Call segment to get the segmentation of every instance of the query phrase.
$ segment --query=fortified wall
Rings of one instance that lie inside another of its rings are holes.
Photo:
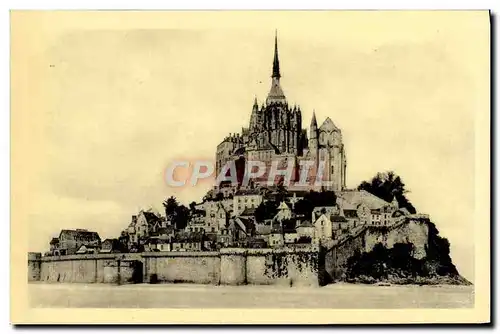
[[[323,284],[327,284],[335,281],[341,279],[346,270],[347,260],[357,252],[370,252],[377,243],[381,243],[387,248],[391,248],[397,243],[409,243],[413,244],[413,257],[420,259],[426,256],[426,250],[429,240],[428,217],[423,215],[415,215],[391,226],[378,226],[360,227],[352,231],[351,234],[339,240],[333,240],[323,245],[320,251],[320,279]]]
[[[319,246],[277,249],[255,249],[227,248],[212,252],[161,252],[77,255],[50,257],[41,257],[40,253],[28,253],[28,281],[91,283],[184,283],[234,285],[254,284],[260,285],[309,286],[321,286],[341,279],[346,269],[347,260],[357,252],[370,252],[378,242],[390,249],[396,243],[412,243],[414,247],[414,257],[422,259],[425,255],[428,242],[428,226],[426,220],[421,217],[415,217],[388,227],[359,227],[340,240],[332,240]]]
[[[250,249],[232,248],[222,249],[217,252],[161,252],[75,255],[51,257],[42,257],[37,253],[30,253],[28,264],[28,277],[30,281],[85,283],[111,283],[115,284],[136,283],[185,283],[234,285],[255,284],[259,285],[316,286],[320,284],[318,272],[319,248],[313,246],[305,248],[273,250],[274,249]]]

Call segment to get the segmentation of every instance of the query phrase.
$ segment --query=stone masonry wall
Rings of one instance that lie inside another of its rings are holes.
[[[275,250],[271,249],[223,249],[219,252],[159,252],[127,254],[104,254],[76,255],[52,257],[40,257],[31,255],[28,262],[29,270],[27,279],[51,282],[99,283],[117,283],[138,282],[133,280],[140,271],[141,281],[154,283],[170,282],[175,283],[179,282],[203,284],[225,284],[229,285],[252,284],[280,284],[290,286],[317,286],[319,278],[318,247],[306,247],[308,248]],[[37,275],[36,268],[40,268],[40,275]]]
[[[428,226],[425,221],[413,220],[408,221],[388,229],[378,229],[370,228],[366,230],[364,252],[370,252],[377,243],[382,243],[387,248],[392,248],[395,243],[412,243],[414,246],[414,252],[413,256],[418,259],[421,259],[426,256],[426,247],[428,244]]]
[[[155,252],[151,253],[143,253],[144,269],[144,282],[150,282],[154,274],[158,282],[187,283],[210,284],[218,284],[220,273],[220,260],[218,252]]]

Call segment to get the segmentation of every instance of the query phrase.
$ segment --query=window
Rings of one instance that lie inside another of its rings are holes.
[[[215,228],[213,226],[211,229],[211,232],[215,232]]]

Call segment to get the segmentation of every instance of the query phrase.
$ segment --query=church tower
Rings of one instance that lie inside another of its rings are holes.
[[[276,31],[275,38],[275,42],[274,55],[272,73],[272,83],[270,91],[266,100],[266,102],[268,105],[272,103],[281,103],[286,104],[286,98],[282,89],[280,85],[280,80],[281,76],[278,52],[277,33]]]
[[[317,157],[318,151],[318,128],[315,113],[313,110],[313,114],[310,126],[309,141],[309,149],[313,157]]]

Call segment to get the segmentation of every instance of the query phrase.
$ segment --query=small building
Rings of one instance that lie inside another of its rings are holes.
[[[255,216],[256,208],[246,208],[238,215],[237,216],[244,218],[250,219],[251,218],[253,219]]]
[[[276,221],[280,222],[286,220],[290,220],[292,217],[292,212],[291,210],[286,203],[282,201],[278,207],[278,211],[273,220]]]
[[[236,192],[233,197],[233,211],[235,216],[239,216],[247,209],[255,209],[263,202],[263,197],[258,190],[254,189],[249,189],[247,190],[241,190]]]
[[[361,224],[374,225],[391,225],[393,213],[398,210],[398,204],[396,198],[390,203],[364,190],[345,190],[347,191],[342,191],[337,194],[337,204],[343,209],[356,209]]]
[[[224,227],[228,221],[230,216],[230,212],[224,205],[221,201],[209,201],[206,206],[205,215],[205,222],[204,229],[206,233],[217,233],[220,229]]]
[[[101,249],[98,251],[101,253],[118,253],[122,252],[122,243],[117,239],[110,239],[108,238],[103,241],[101,245]]]
[[[145,251],[155,252],[156,251],[163,252],[167,252],[172,250],[172,246],[170,240],[156,237],[150,237],[148,241],[145,246]]]
[[[263,222],[256,222],[255,225],[255,233],[258,235],[267,235],[271,232],[272,228],[272,220],[267,220]]]
[[[49,243],[50,247],[49,254],[52,255],[57,256],[61,255],[59,249],[59,238],[55,237],[54,238],[53,237]]]
[[[97,246],[85,245],[81,245],[75,253],[76,254],[80,255],[85,254],[95,254],[99,252],[99,248]]]
[[[304,221],[299,225],[297,226],[296,231],[297,229],[297,234],[299,239],[302,237],[307,237],[311,239],[311,240],[314,239],[315,235],[315,229],[314,225],[310,224],[312,223],[308,221]]]
[[[171,242],[172,251],[201,251],[203,243],[203,233],[199,233],[193,232],[194,233],[187,232],[189,233],[179,233],[174,236]]]
[[[140,244],[142,239],[143,244],[151,234],[158,231],[162,227],[166,226],[166,220],[162,219],[162,217],[154,212],[141,210],[138,215],[132,215],[132,221],[127,230],[129,237],[130,249],[132,244]]]
[[[274,228],[271,232],[268,237],[268,243],[271,248],[278,248],[284,246],[284,235],[282,229],[278,228]]]
[[[317,207],[314,207],[314,208],[312,212],[312,217],[311,217],[313,222],[317,220],[322,214],[329,215],[334,215],[339,214],[339,207],[337,206],[321,206]]]
[[[208,251],[216,250],[217,246],[217,234],[215,233],[206,233],[203,238],[203,250]]]
[[[203,215],[199,214],[194,214],[189,221],[185,228],[186,233],[187,232],[205,232],[206,228],[206,224],[205,213],[203,210]]]
[[[287,244],[292,244],[296,243],[299,237],[298,238],[298,233],[295,231],[284,232],[284,243]]]
[[[261,237],[252,237],[248,239],[248,248],[259,249],[267,248],[268,246],[268,245],[265,239]]]
[[[58,249],[54,248],[54,252],[57,250],[59,255],[68,255],[75,254],[78,249],[83,245],[93,248],[100,248],[101,240],[97,232],[89,231],[85,229],[77,229],[73,230],[65,229],[60,232],[58,239]]]
[[[333,225],[331,220],[330,219],[331,216],[326,214],[321,214],[315,222],[314,224],[315,228],[315,239],[321,240],[322,239],[332,239],[332,233]]]
[[[349,233],[349,228],[347,219],[345,217],[338,215],[332,215],[331,217],[330,215],[330,220],[332,223],[332,238],[334,239],[338,239],[342,234],[346,234]]]
[[[344,209],[343,212],[343,216],[347,219],[350,230],[351,229],[358,227],[361,223],[359,218],[358,215],[357,210],[349,209]]]

